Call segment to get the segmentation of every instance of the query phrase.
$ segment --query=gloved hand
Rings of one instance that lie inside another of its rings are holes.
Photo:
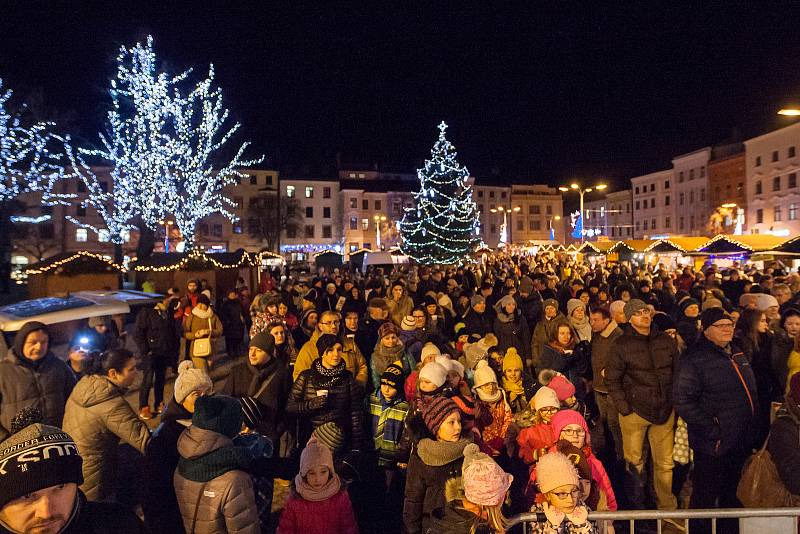
[[[567,519],[575,525],[580,526],[585,524],[588,518],[588,511],[586,507],[581,505],[582,506],[576,506],[571,513],[566,515]]]
[[[543,505],[543,508],[545,515],[550,523],[554,527],[558,527],[563,521],[565,517],[564,513],[559,511],[555,508],[551,506],[546,501]]]

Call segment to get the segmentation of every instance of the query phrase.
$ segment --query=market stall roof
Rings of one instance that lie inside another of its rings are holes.
[[[632,252],[639,253],[644,253],[653,244],[653,240],[645,239],[638,240],[625,240],[614,243],[608,251],[610,253],[619,253],[622,249],[626,249]]]
[[[654,241],[646,251],[650,253],[665,253],[676,252],[685,254],[696,250],[706,244],[710,239],[706,237],[673,237]]]
[[[331,255],[342,256],[342,254],[331,249],[327,249],[322,251],[321,251],[314,254],[313,256],[316,260],[317,257],[328,255]]]
[[[124,273],[126,270],[124,266],[115,263],[102,255],[96,253],[85,251],[78,251],[76,252],[65,252],[57,254],[46,259],[28,266],[25,271],[27,275],[31,275],[48,273],[70,275],[85,274],[108,273]]]
[[[700,254],[732,254],[766,252],[771,251],[788,240],[784,237],[764,234],[736,235],[725,235],[721,234],[716,236],[697,249],[696,252]]]
[[[618,243],[615,241],[588,241],[574,249],[581,253],[590,255],[595,254],[606,254]],[[575,245],[570,245],[567,249],[568,250]]]
[[[198,249],[187,253],[155,253],[143,260],[134,262],[132,269],[139,272],[175,271],[179,270],[192,271],[199,271],[217,269],[229,269],[260,265],[257,255],[251,255],[241,248],[234,252],[218,253],[207,253]]]
[[[800,236],[797,236],[786,241],[772,249],[771,252],[777,255],[784,254],[796,254],[800,255]]]

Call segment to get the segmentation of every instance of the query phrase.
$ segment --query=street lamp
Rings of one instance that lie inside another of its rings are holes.
[[[490,212],[495,213],[499,211],[503,213],[503,222],[501,234],[500,242],[508,244],[508,242],[514,243],[511,237],[511,231],[508,230],[508,222],[511,222],[513,226],[513,219],[507,219],[507,214],[511,214],[521,211],[521,206],[510,207],[498,206],[495,210],[495,208],[490,209]],[[508,234],[508,238],[506,238],[506,231]]]
[[[547,217],[548,223],[549,232],[550,236],[550,240],[554,240],[555,239],[555,235],[552,223],[554,219],[555,220],[558,221],[562,218],[560,217],[562,216],[557,215],[553,216]]]
[[[779,115],[795,117],[800,116],[800,109],[792,108],[783,108],[785,109],[780,109],[778,112]]]
[[[376,226],[376,250],[381,250],[381,223],[387,220],[387,217],[384,215],[380,215],[376,214],[373,218],[375,222]]]
[[[570,190],[574,190],[578,192],[580,197],[580,210],[581,232],[581,242],[584,242],[584,223],[585,225],[584,216],[584,194],[596,190],[600,191],[607,188],[607,184],[599,184],[585,189],[581,189],[580,185],[576,183],[572,183],[569,187],[564,186],[558,187],[559,191],[565,192],[569,192]]]
[[[159,223],[160,225],[164,225],[165,233],[165,239],[164,243],[165,249],[165,253],[169,253],[169,228],[173,223],[173,221],[167,220],[160,220]]]

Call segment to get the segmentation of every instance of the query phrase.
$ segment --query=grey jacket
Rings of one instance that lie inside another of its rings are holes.
[[[177,469],[174,475],[175,492],[187,534],[212,534],[227,533],[260,534],[260,527],[253,486],[250,475],[241,470],[233,469],[205,483],[187,479]],[[220,448],[232,446],[232,441],[221,434],[190,425],[181,435],[178,441],[178,452],[182,458],[197,459]]]
[[[11,419],[22,409],[31,405],[37,405],[42,413],[45,424],[61,427],[64,416],[64,406],[75,384],[74,375],[64,362],[49,353],[37,362],[30,362],[16,355],[12,348],[0,363],[0,441],[5,440],[10,434]]]
[[[82,458],[84,482],[81,488],[89,501],[102,501],[111,496],[113,491],[116,462],[116,452],[120,439],[143,453],[151,434],[145,423],[139,419],[131,406],[124,398],[125,391],[118,387],[106,377],[101,375],[90,375],[82,378],[75,387],[67,402],[63,428],[75,441]]]

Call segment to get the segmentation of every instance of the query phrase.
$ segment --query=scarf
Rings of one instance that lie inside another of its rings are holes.
[[[503,388],[509,395],[510,401],[514,402],[519,396],[524,395],[524,390],[522,377],[520,374],[520,380],[513,382],[509,380],[503,374],[502,383]]]
[[[189,480],[197,482],[208,482],[230,471],[248,469],[255,457],[248,448],[232,446],[222,447],[195,459],[180,458],[178,464],[178,471],[180,475]]]
[[[513,321],[515,317],[516,313],[516,308],[514,313],[510,314],[507,314],[504,309],[500,308],[496,308],[496,315],[498,320],[502,323],[509,323]]]
[[[316,489],[312,488],[303,478],[299,473],[295,477],[294,482],[296,491],[304,500],[316,502],[327,500],[337,494],[341,488],[341,482],[339,476],[332,470],[328,482],[322,488]]]
[[[377,376],[380,377],[388,366],[395,361],[400,361],[401,367],[405,367],[403,360],[404,345],[400,342],[396,347],[387,348],[379,340],[376,349],[372,355],[371,361],[372,367]]]
[[[497,388],[497,391],[492,395],[485,393],[481,390],[476,388],[477,393],[480,400],[486,403],[493,403],[498,401],[502,396],[502,390],[499,388]]]
[[[321,378],[316,385],[318,388],[329,389],[340,381],[344,379],[344,371],[346,371],[346,365],[343,359],[342,359],[337,366],[332,369],[325,368],[322,363],[322,359],[321,357],[314,360],[313,365],[315,371]]]
[[[454,461],[463,456],[464,448],[470,443],[472,443],[472,438],[465,437],[455,442],[438,441],[428,438],[424,438],[420,440],[417,446],[417,453],[420,458],[426,465],[436,467],[446,465]]]
[[[567,350],[574,350],[576,342],[573,337],[567,345],[563,345],[556,340],[549,343],[549,346],[557,350],[563,354]]]
[[[254,366],[247,362],[247,367],[251,374],[252,375],[250,383],[247,391],[249,396],[253,396],[257,393],[261,386],[273,371],[279,361],[275,358],[271,358],[267,363],[259,366]]]
[[[204,320],[207,320],[211,318],[213,314],[213,312],[209,306],[205,311],[198,309],[200,308],[196,306],[192,308],[192,315]]]
[[[577,334],[580,340],[591,340],[591,336],[592,332],[590,323],[588,317],[585,316],[582,320],[577,320],[572,315],[569,319],[570,324]]]

